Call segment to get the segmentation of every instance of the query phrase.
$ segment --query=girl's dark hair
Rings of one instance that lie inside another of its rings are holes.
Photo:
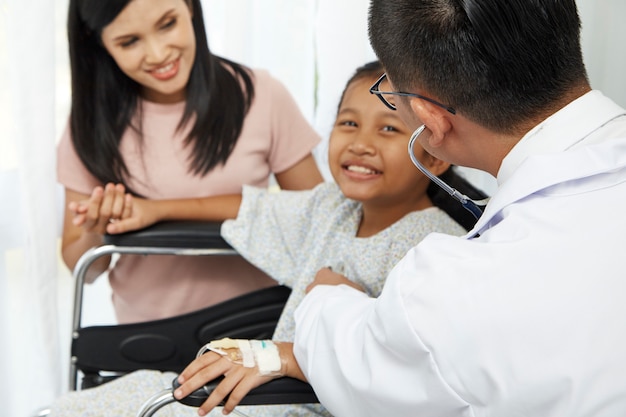
[[[433,204],[441,209],[468,231],[473,228],[477,220],[468,210],[464,208],[460,202],[453,198],[450,194],[433,182],[431,181],[427,189],[427,193]],[[451,165],[446,171],[438,176],[442,180],[454,189],[474,200],[483,200],[489,196],[478,188],[473,185],[462,176],[456,172],[456,168]]]
[[[427,189],[427,193],[433,204],[441,209],[468,231],[472,229],[476,221],[473,215],[468,211],[455,199],[438,185],[431,181]],[[438,176],[440,178],[449,185],[463,194],[475,200],[480,200],[486,198],[486,194],[474,186],[464,178],[458,174],[452,165],[446,171]],[[339,109],[344,98],[347,87],[355,81],[360,79],[367,78],[377,79],[385,71],[380,61],[372,61],[356,69],[354,73],[346,84],[339,103]]]
[[[123,73],[107,52],[101,42],[102,31],[132,0],[70,0],[68,19],[68,36],[72,83],[72,100],[70,118],[70,125],[73,144],[79,157],[89,171],[103,183],[111,182],[127,184],[130,175],[119,150],[120,139],[127,128],[134,128],[141,134],[142,126],[130,126],[135,115],[142,116],[139,98],[141,86]],[[185,0],[192,11],[192,21],[196,42],[196,55],[186,89],[186,107],[177,129],[183,128],[195,115],[195,121],[186,139],[186,146],[194,146],[189,163],[189,171],[196,175],[204,176],[218,164],[225,163],[232,151],[241,132],[244,119],[251,105],[254,95],[254,88],[251,74],[248,68],[212,54],[208,46],[200,0]]]
[[[361,79],[366,78],[377,78],[381,76],[384,71],[384,69],[380,61],[376,60],[367,63],[357,68],[345,85],[344,89],[341,95],[338,105],[337,112],[339,112],[345,96],[347,90],[350,85],[354,82]]]

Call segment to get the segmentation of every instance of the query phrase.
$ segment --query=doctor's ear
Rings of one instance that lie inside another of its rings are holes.
[[[431,134],[427,140],[430,146],[434,148],[440,146],[443,139],[447,132],[451,130],[452,126],[448,118],[449,114],[448,111],[425,100],[413,97],[410,100],[410,105],[412,110],[419,120],[427,127]]]
[[[424,163],[428,170],[436,176],[443,174],[451,165],[451,164],[435,157],[428,153],[425,153],[425,159]]]

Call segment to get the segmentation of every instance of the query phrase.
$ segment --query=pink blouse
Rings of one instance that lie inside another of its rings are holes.
[[[283,172],[299,162],[319,143],[320,138],[303,116],[286,88],[266,71],[254,70],[255,96],[236,145],[226,164],[217,167],[204,177],[195,176],[188,172],[190,148],[184,148],[184,139],[189,127],[176,131],[184,108],[184,102],[171,105],[142,102],[144,143],[131,128],[126,131],[120,143],[120,149],[132,178],[128,182],[129,186],[145,197],[155,199],[191,198],[222,194],[241,193],[243,184],[263,187],[267,186],[270,174]],[[240,257],[182,256],[153,255],[149,256],[123,255],[109,272],[109,278],[113,293],[113,301],[118,321],[124,323],[158,319],[193,311],[259,288],[275,285],[274,281]],[[67,188],[83,194],[90,194],[95,186],[102,185],[84,166],[73,149],[68,125],[57,148],[58,162],[57,166],[58,180]]]

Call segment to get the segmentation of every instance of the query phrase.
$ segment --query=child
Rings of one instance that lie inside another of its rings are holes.
[[[395,112],[381,106],[377,98],[369,93],[369,86],[383,73],[380,63],[373,62],[358,69],[347,84],[339,105],[337,116],[329,141],[329,164],[335,183],[324,183],[309,191],[285,191],[270,193],[264,189],[245,187],[242,196],[225,196],[185,202],[162,201],[154,202],[133,198],[126,218],[109,225],[109,231],[115,233],[143,227],[156,221],[173,218],[236,219],[223,222],[222,234],[238,252],[279,282],[292,288],[292,292],[278,323],[273,340],[292,341],[294,333],[293,311],[304,296],[306,287],[318,273],[328,273],[326,266],[341,274],[345,283],[361,289],[374,298],[378,296],[384,283],[382,279],[408,250],[432,231],[461,235],[466,231],[442,210],[432,205],[428,192],[430,181],[414,168],[407,154],[407,143],[410,133]],[[141,370],[100,387],[66,396],[53,410],[64,416],[78,415],[88,409],[96,416],[115,415],[132,415],[144,401],[160,389],[170,386],[174,375]],[[253,416],[298,415],[326,415],[322,405],[301,405],[241,407],[245,414]],[[449,165],[427,154],[416,145],[417,157],[435,174],[449,173]],[[195,415],[195,409],[175,404],[163,409],[178,415]]]
[[[126,200],[110,198],[130,191],[149,199],[190,198],[221,194],[240,193],[243,184],[265,187],[273,172],[280,187],[286,189],[308,189],[323,181],[310,151],[319,143],[319,137],[302,115],[284,86],[264,71],[250,69],[212,54],[207,44],[200,0],[71,0],[69,5],[68,28],[72,82],[72,104],[69,124],[58,146],[58,179],[65,187],[67,207],[63,226],[62,256],[70,270],[86,250],[101,244],[105,226],[120,217]],[[209,257],[141,256],[123,255],[109,273],[117,322],[124,323],[158,319],[195,310],[276,283],[240,257],[219,258]],[[87,280],[92,281],[109,267],[110,259],[104,256],[89,269]],[[87,210],[75,219],[76,201],[90,200]]]

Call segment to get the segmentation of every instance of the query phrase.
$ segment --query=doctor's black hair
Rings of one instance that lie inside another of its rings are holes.
[[[407,92],[418,92],[451,106],[468,118],[496,132],[510,133],[547,111],[571,89],[588,81],[580,45],[580,21],[575,0],[371,0],[369,12],[369,35],[372,46],[378,58],[383,64],[396,89]]]
[[[111,182],[127,184],[129,174],[119,149],[120,140],[126,129],[131,128],[141,133],[141,126],[130,125],[137,114],[141,116],[140,96],[141,86],[123,73],[105,49],[101,40],[102,30],[133,0],[70,0],[67,25],[72,84],[72,97],[70,124],[73,143],[79,157],[90,172],[103,183]],[[200,0],[184,0],[192,12],[192,22],[196,43],[196,55],[186,89],[186,106],[178,126],[179,130],[195,118],[190,132],[186,139],[186,146],[194,146],[189,163],[189,171],[200,176],[206,175],[213,167],[226,162],[232,151],[241,132],[244,120],[255,94],[250,70],[243,66],[212,54],[208,45]]]
[[[453,198],[444,190],[431,180],[426,192],[433,204],[441,209],[468,231],[472,229],[476,221],[475,217],[460,204],[457,200]],[[456,171],[455,167],[451,165],[447,170],[438,176],[440,178],[449,185],[463,194],[475,200],[481,200],[488,197],[483,191],[473,185]],[[384,69],[380,61],[375,60],[367,63],[357,68],[345,86],[340,99],[338,107],[338,112],[341,107],[346,91],[351,84],[356,81],[365,78],[369,78],[375,80],[383,74]]]

